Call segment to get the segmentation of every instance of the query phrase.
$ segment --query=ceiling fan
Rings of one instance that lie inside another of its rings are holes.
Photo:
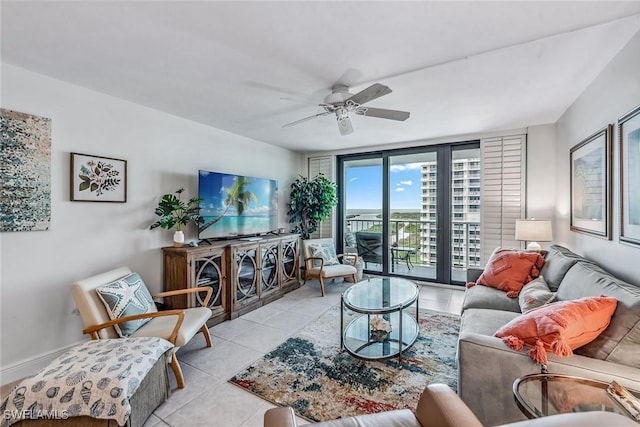
[[[354,94],[349,93],[349,88],[342,85],[336,86],[332,89],[332,93],[324,98],[324,103],[318,104],[326,111],[283,125],[283,127],[290,127],[318,117],[335,114],[339,130],[341,135],[347,135],[353,132],[353,128],[350,117],[350,112],[359,115],[401,121],[405,120],[410,116],[409,112],[394,110],[367,107],[362,105],[368,102],[392,92],[390,88],[382,84],[376,83],[358,93]]]

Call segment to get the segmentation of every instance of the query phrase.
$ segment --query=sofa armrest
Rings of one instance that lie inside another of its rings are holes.
[[[512,350],[497,337],[462,331],[459,338],[458,357],[458,394],[484,425],[497,425],[521,420],[525,418],[515,403],[512,390],[513,382],[517,377],[540,372],[540,367],[527,354],[528,346],[521,351]],[[567,357],[559,357],[553,354],[548,354],[548,373],[563,374],[609,382],[613,380],[630,389],[640,390],[640,369],[578,355]]]
[[[467,282],[476,282],[484,270],[482,269],[468,268],[467,271]]]
[[[295,415],[293,410],[289,407],[278,407],[267,410],[264,415],[264,427],[297,427],[297,423]]]

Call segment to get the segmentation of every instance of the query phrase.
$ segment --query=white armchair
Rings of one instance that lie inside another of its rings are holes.
[[[89,334],[92,339],[109,338],[116,338],[120,336],[113,326],[134,320],[151,318],[151,319],[128,336],[133,337],[161,337],[175,345],[171,364],[179,389],[184,387],[184,378],[175,353],[177,349],[185,344],[199,332],[203,333],[207,347],[211,347],[211,340],[206,323],[211,316],[211,310],[206,307],[211,296],[211,288],[205,287],[183,289],[155,294],[153,298],[161,298],[186,293],[207,292],[201,307],[171,310],[132,315],[112,320],[96,289],[123,278],[132,273],[128,267],[121,267],[113,270],[74,282],[71,287],[72,294],[85,327],[83,333]]]
[[[320,283],[322,296],[325,296],[324,283],[324,279],[333,279],[341,277],[347,277],[356,282],[357,270],[355,266],[358,258],[358,254],[336,254],[335,247],[333,239],[327,238],[322,239],[314,239],[302,240],[302,250],[305,264],[304,283],[311,278],[317,278]]]

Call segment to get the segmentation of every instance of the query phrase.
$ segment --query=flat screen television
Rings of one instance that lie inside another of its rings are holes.
[[[204,219],[204,224],[199,228],[199,239],[206,239],[229,238],[243,236],[254,236],[278,229],[277,203],[278,193],[276,180],[200,170],[199,175],[199,197],[203,199],[200,204],[200,214]]]

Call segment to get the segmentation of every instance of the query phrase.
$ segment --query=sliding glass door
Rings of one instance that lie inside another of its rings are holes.
[[[465,283],[467,268],[479,266],[480,252],[480,151],[478,142],[452,144],[342,156],[338,157],[339,213],[338,229],[343,238],[343,251],[358,252],[365,262],[365,272],[394,275],[444,283]]]

